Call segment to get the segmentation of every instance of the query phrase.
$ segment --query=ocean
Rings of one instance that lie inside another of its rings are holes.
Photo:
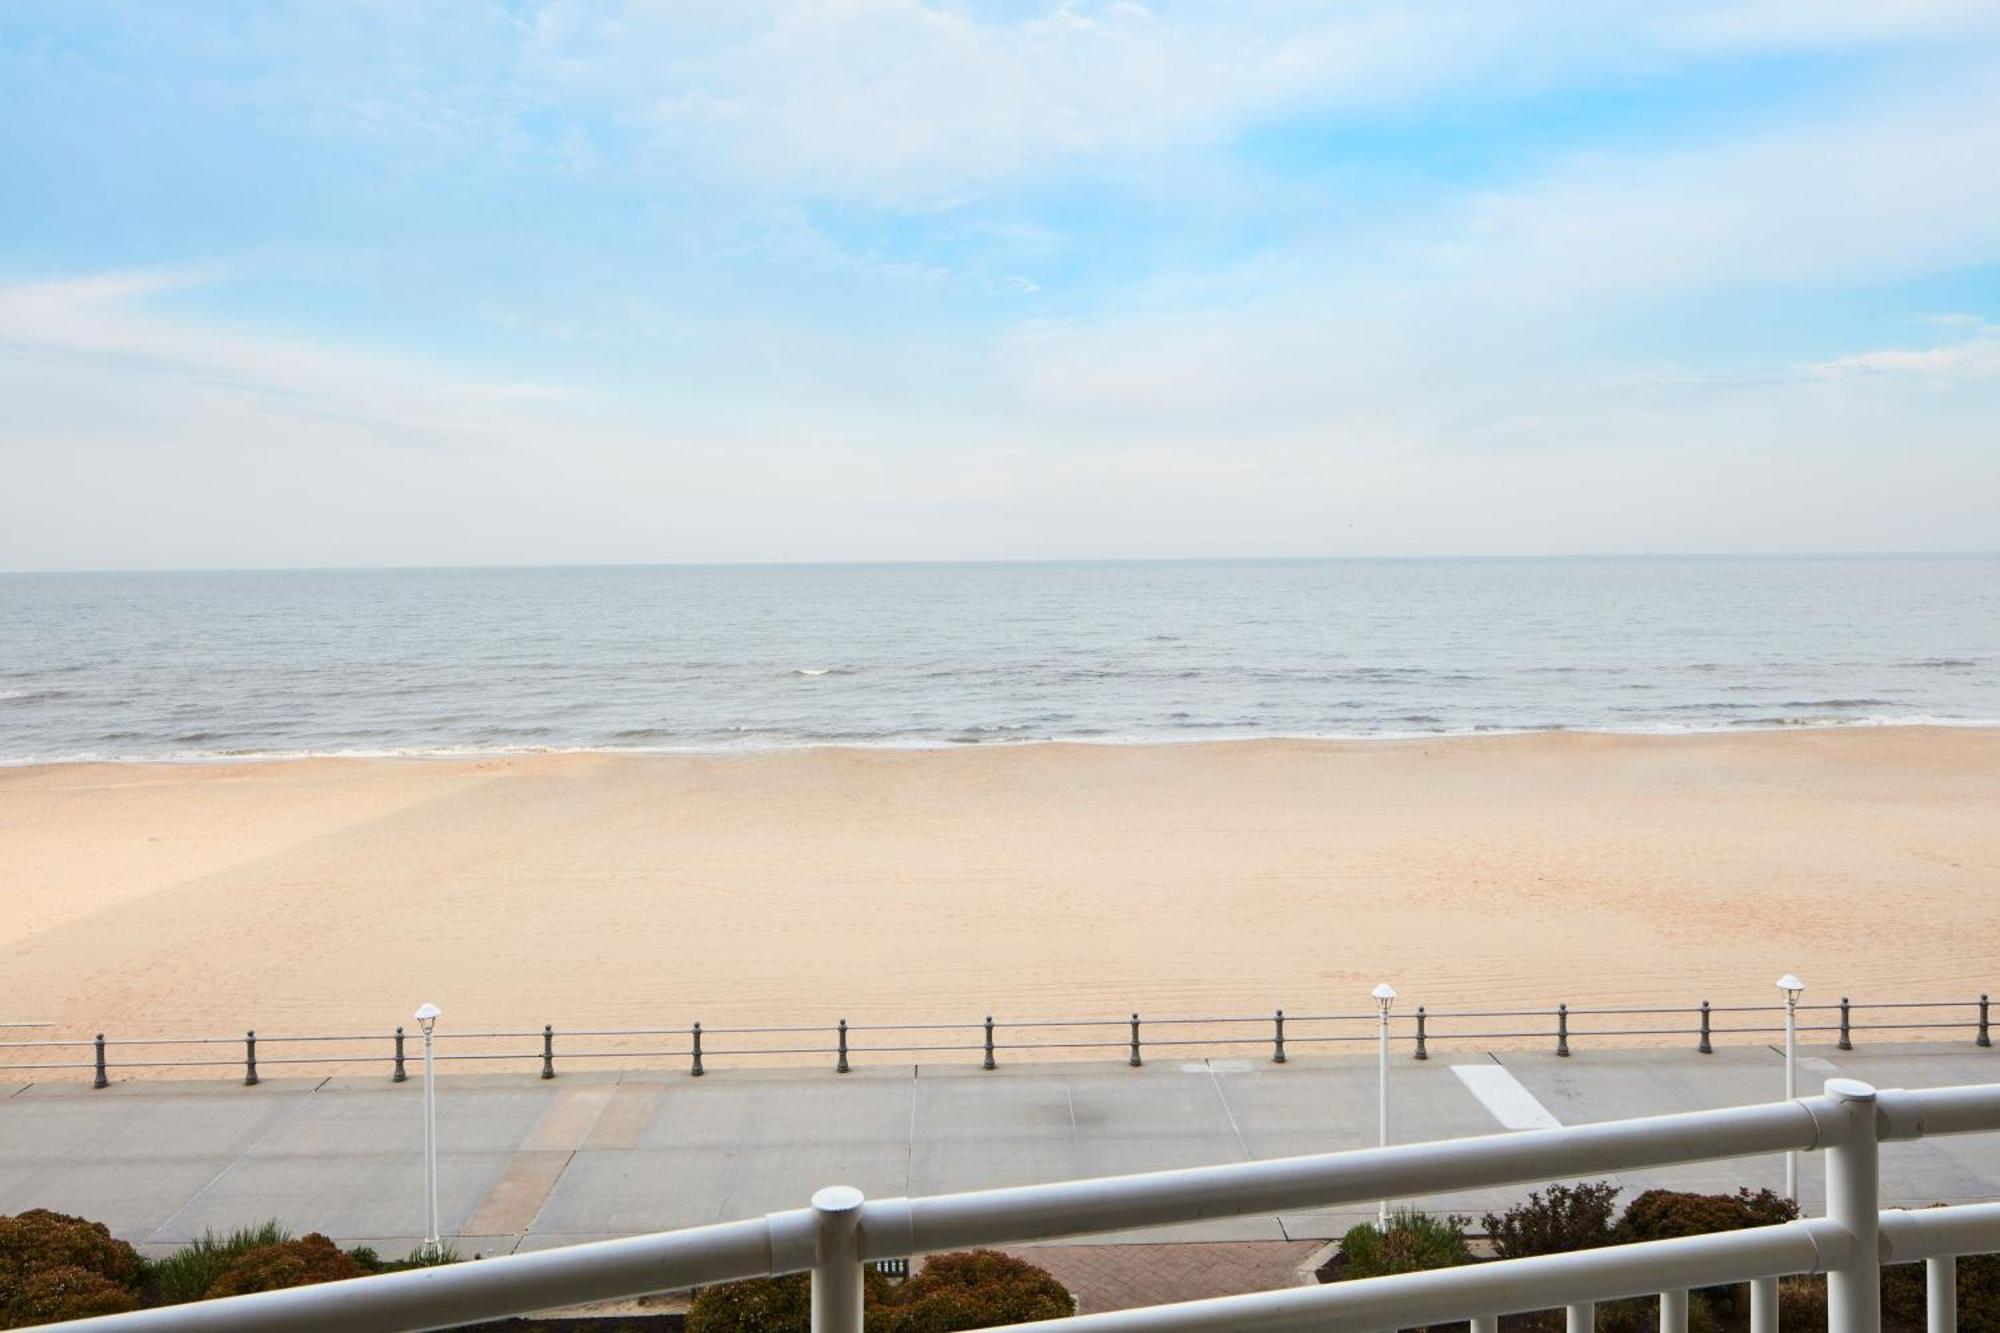
[[[2000,556],[1898,557],[1310,560],[0,575],[0,762],[557,750],[726,750],[823,744],[929,746],[1046,740],[1141,741],[1246,737],[1383,737],[1551,729],[1657,732],[1898,723],[2000,724]]]

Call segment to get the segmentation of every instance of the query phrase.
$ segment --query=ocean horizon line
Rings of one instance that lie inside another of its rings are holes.
[[[0,568],[0,578],[198,576],[284,574],[545,572],[588,571],[850,569],[1107,566],[1258,565],[1333,563],[1377,564],[1484,563],[1491,564],[1746,561],[1769,562],[1829,562],[1847,560],[1959,560],[2000,559],[2000,547],[1932,550],[1736,550],[1507,553],[1386,553],[1259,555],[984,557],[728,560],[579,561],[492,563],[303,565],[22,568]]]

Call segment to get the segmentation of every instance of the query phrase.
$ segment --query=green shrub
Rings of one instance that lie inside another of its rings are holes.
[[[104,1275],[76,1265],[61,1265],[39,1268],[13,1285],[8,1302],[0,1311],[0,1327],[13,1329],[131,1311],[139,1308],[139,1300],[133,1290]]]
[[[1386,1230],[1367,1222],[1351,1228],[1342,1237],[1339,1253],[1345,1261],[1345,1278],[1354,1279],[1451,1267],[1471,1262],[1472,1256],[1462,1230],[1471,1219],[1454,1215],[1438,1218],[1413,1209],[1399,1209],[1391,1214]]]
[[[946,1333],[1069,1317],[1075,1310],[1071,1293],[1046,1270],[1004,1253],[988,1249],[930,1256],[921,1271],[900,1286],[887,1289],[884,1300],[867,1323],[869,1333]]]
[[[291,1235],[274,1220],[252,1228],[241,1228],[219,1237],[211,1231],[166,1258],[149,1264],[146,1283],[155,1304],[178,1304],[204,1299],[219,1276],[247,1251],[288,1241]]]
[[[354,1257],[338,1249],[329,1238],[314,1232],[301,1238],[253,1248],[241,1253],[217,1278],[206,1294],[216,1298],[336,1281],[365,1275],[367,1271]]]
[[[1500,1214],[1486,1213],[1481,1220],[1500,1258],[1517,1258],[1595,1248],[1611,1243],[1614,1238],[1613,1210],[1620,1188],[1606,1181],[1568,1186],[1559,1184],[1531,1194],[1525,1202]]]
[[[375,1259],[377,1271],[399,1271],[442,1266],[461,1262],[462,1258],[456,1248],[449,1244],[441,1244],[434,1249],[427,1246],[420,1246],[412,1251],[402,1260],[385,1262]],[[359,1257],[361,1250],[349,1252]]]

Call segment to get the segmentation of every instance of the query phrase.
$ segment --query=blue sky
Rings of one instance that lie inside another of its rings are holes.
[[[1993,549],[2000,540],[2000,15],[1987,3],[1549,3],[923,4],[894,0],[758,3],[10,3],[0,7],[0,568],[1117,556]]]

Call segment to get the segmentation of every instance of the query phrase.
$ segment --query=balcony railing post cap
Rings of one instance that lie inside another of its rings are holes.
[[[815,1211],[824,1214],[841,1214],[859,1209],[865,1201],[865,1196],[859,1189],[849,1186],[837,1185],[822,1188],[812,1195],[811,1204]]]
[[[1857,1080],[1845,1078],[1832,1078],[1824,1083],[1824,1092],[1829,1097],[1841,1102],[1872,1103],[1877,1100],[1877,1090],[1870,1084]]]

